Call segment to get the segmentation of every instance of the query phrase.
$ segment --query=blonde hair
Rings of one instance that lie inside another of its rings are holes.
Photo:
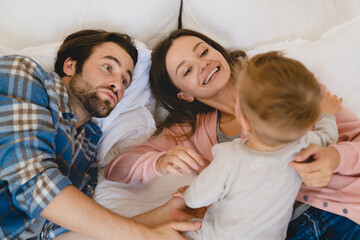
[[[312,126],[320,115],[321,92],[321,87],[313,75],[303,64],[296,60],[285,57],[280,52],[269,52],[262,54],[258,54],[242,64],[238,80],[237,87],[241,110],[248,119],[255,135],[266,145],[273,146],[293,141],[303,136]]]

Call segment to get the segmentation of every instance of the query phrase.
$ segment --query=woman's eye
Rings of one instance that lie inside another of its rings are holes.
[[[185,76],[186,76],[190,73],[192,68],[190,68],[192,67],[188,68],[184,75]]]
[[[123,78],[122,83],[126,88],[128,84],[128,82],[125,78],[124,80]]]
[[[110,65],[106,64],[105,63],[104,67],[107,71],[112,72],[112,69]]]
[[[207,53],[209,49],[207,49],[201,53],[200,57],[205,56]]]

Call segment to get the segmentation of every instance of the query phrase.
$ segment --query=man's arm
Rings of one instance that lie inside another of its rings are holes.
[[[195,230],[200,227],[200,222],[171,222],[153,228],[149,228],[134,221],[120,216],[106,209],[95,202],[73,186],[69,185],[62,190],[47,206],[41,213],[41,216],[63,227],[80,234],[95,239],[152,239],[185,239],[176,231],[188,231]],[[66,235],[70,237],[75,235]]]

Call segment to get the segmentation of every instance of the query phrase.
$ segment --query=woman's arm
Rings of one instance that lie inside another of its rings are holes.
[[[149,182],[162,175],[156,168],[156,164],[157,160],[163,156],[171,149],[175,148],[179,144],[183,144],[182,142],[178,142],[172,137],[174,133],[168,130],[164,130],[163,132],[157,135],[151,137],[143,143],[116,157],[108,164],[105,170],[105,177],[110,180],[120,182],[131,183],[129,182],[140,181],[145,183]],[[169,134],[168,138],[166,134]]]
[[[171,168],[172,164],[185,171],[188,170],[182,163],[187,163],[192,169],[197,170],[196,163],[201,169],[201,162],[205,159],[212,160],[211,147],[217,143],[216,136],[216,113],[203,114],[198,118],[199,122],[197,130],[191,138],[187,139],[181,138],[176,141],[175,137],[188,132],[188,127],[185,125],[175,125],[170,129],[166,129],[158,135],[151,137],[143,143],[116,157],[109,163],[105,170],[105,177],[109,180],[128,183],[136,181],[140,181],[146,183],[158,177],[171,172],[176,174],[177,172]],[[160,164],[157,165],[158,159]]]
[[[114,158],[107,166],[105,170],[105,178],[114,181],[119,182],[130,183],[136,181],[140,181],[146,183],[160,176],[160,173],[156,171],[155,165],[157,160],[166,153],[167,149],[171,149],[171,146],[174,145],[172,141],[165,142],[162,140],[162,136],[154,136],[147,140],[143,143]],[[158,143],[162,143],[163,141],[164,145],[158,145]]]
[[[337,122],[339,133],[339,139],[338,144],[331,146],[336,149],[339,155],[339,163],[337,168],[333,171],[342,175],[360,175],[360,119],[350,111],[346,109],[341,112],[342,113],[337,115]]]

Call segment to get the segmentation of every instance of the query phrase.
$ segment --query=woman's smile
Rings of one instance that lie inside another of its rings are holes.
[[[207,71],[206,72],[207,77],[206,78],[202,85],[205,85],[209,83],[210,82],[211,82],[219,75],[220,67],[214,67],[216,68],[211,68]],[[212,71],[209,71],[210,70]]]

